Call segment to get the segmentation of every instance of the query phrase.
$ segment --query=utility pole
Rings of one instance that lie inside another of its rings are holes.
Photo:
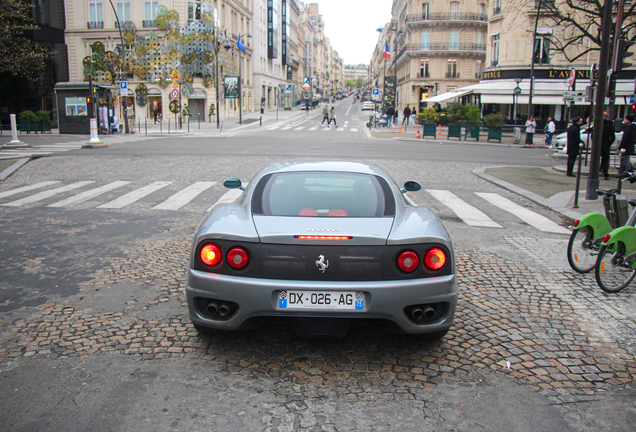
[[[596,97],[594,115],[594,124],[592,150],[586,193],[586,200],[597,200],[598,196],[595,191],[599,188],[599,162],[602,143],[603,129],[604,122],[603,113],[605,103],[604,99],[606,94],[607,84],[608,66],[610,54],[610,42],[612,15],[612,0],[605,0],[602,24],[602,41],[600,59],[597,96]]]

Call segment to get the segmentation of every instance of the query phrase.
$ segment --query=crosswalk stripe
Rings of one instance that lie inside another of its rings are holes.
[[[332,129],[330,127],[326,127],[321,130],[325,131],[329,131]]]
[[[338,132],[342,132],[346,129],[344,127],[341,127],[336,129]]]
[[[174,182],[168,181],[157,181],[135,190],[128,193],[111,201],[96,207],[96,208],[119,209],[138,201],[148,195]]]
[[[269,130],[275,130],[279,128],[279,126],[275,126],[273,127],[267,129]]]
[[[313,127],[311,127],[307,130],[312,131],[313,131],[319,128],[316,126]]]
[[[68,206],[86,201],[90,199],[98,196],[102,194],[124,186],[131,183],[131,181],[115,181],[108,184],[86,191],[65,199],[48,205],[48,207],[63,207]]]
[[[80,181],[68,185],[53,189],[41,192],[34,195],[17,200],[2,204],[4,206],[8,206],[17,207],[33,203],[44,200],[58,194],[73,190],[90,184],[95,183],[95,181]]]
[[[448,207],[460,218],[467,224],[471,226],[502,228],[499,224],[495,222],[485,214],[473,206],[467,203],[449,191],[445,190],[427,190],[426,191],[443,204]]]
[[[569,230],[559,225],[547,218],[539,214],[525,208],[498,194],[492,193],[484,193],[474,192],[479,196],[494,205],[516,216],[525,222],[539,230],[545,232],[568,234],[572,233]]]
[[[292,126],[287,126],[285,127],[284,127],[280,130],[288,130],[292,128]]]
[[[26,192],[48,186],[54,184],[60,183],[60,181],[46,181],[27,186],[25,186],[14,189],[0,193],[0,198],[4,198],[10,196],[24,192]]]
[[[305,129],[304,128],[304,126],[299,126],[301,127],[298,127],[293,130],[298,131]]]
[[[358,132],[358,128],[353,127],[349,130],[351,130],[351,132]]]
[[[152,208],[156,210],[177,210],[189,203],[201,193],[216,184],[216,182],[196,182],[173,195],[163,202]]]
[[[243,192],[243,190],[239,189],[231,189],[219,198],[211,207],[207,209],[207,212],[211,211],[214,207],[220,204],[233,202],[239,197],[240,197]]]

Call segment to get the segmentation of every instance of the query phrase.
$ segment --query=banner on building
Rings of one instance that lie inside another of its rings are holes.
[[[225,98],[237,98],[238,96],[238,77],[225,77],[224,84],[225,82]]]

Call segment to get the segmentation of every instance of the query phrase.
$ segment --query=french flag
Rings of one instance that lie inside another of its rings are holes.
[[[387,59],[388,60],[390,59],[390,55],[391,57],[389,46],[387,41],[386,43],[385,50],[382,55],[382,57]]]

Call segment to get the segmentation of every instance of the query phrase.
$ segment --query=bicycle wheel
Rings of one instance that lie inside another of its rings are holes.
[[[573,231],[568,244],[567,255],[568,261],[572,269],[580,273],[586,273],[591,271],[595,268],[597,251],[592,247],[593,237],[593,233],[591,227],[587,226]]]
[[[623,248],[620,244],[616,244],[616,250],[610,249],[605,245],[601,248],[595,268],[595,278],[600,288],[609,293],[614,293],[619,291],[631,283],[636,275],[636,269],[631,267],[631,262],[625,262]]]

